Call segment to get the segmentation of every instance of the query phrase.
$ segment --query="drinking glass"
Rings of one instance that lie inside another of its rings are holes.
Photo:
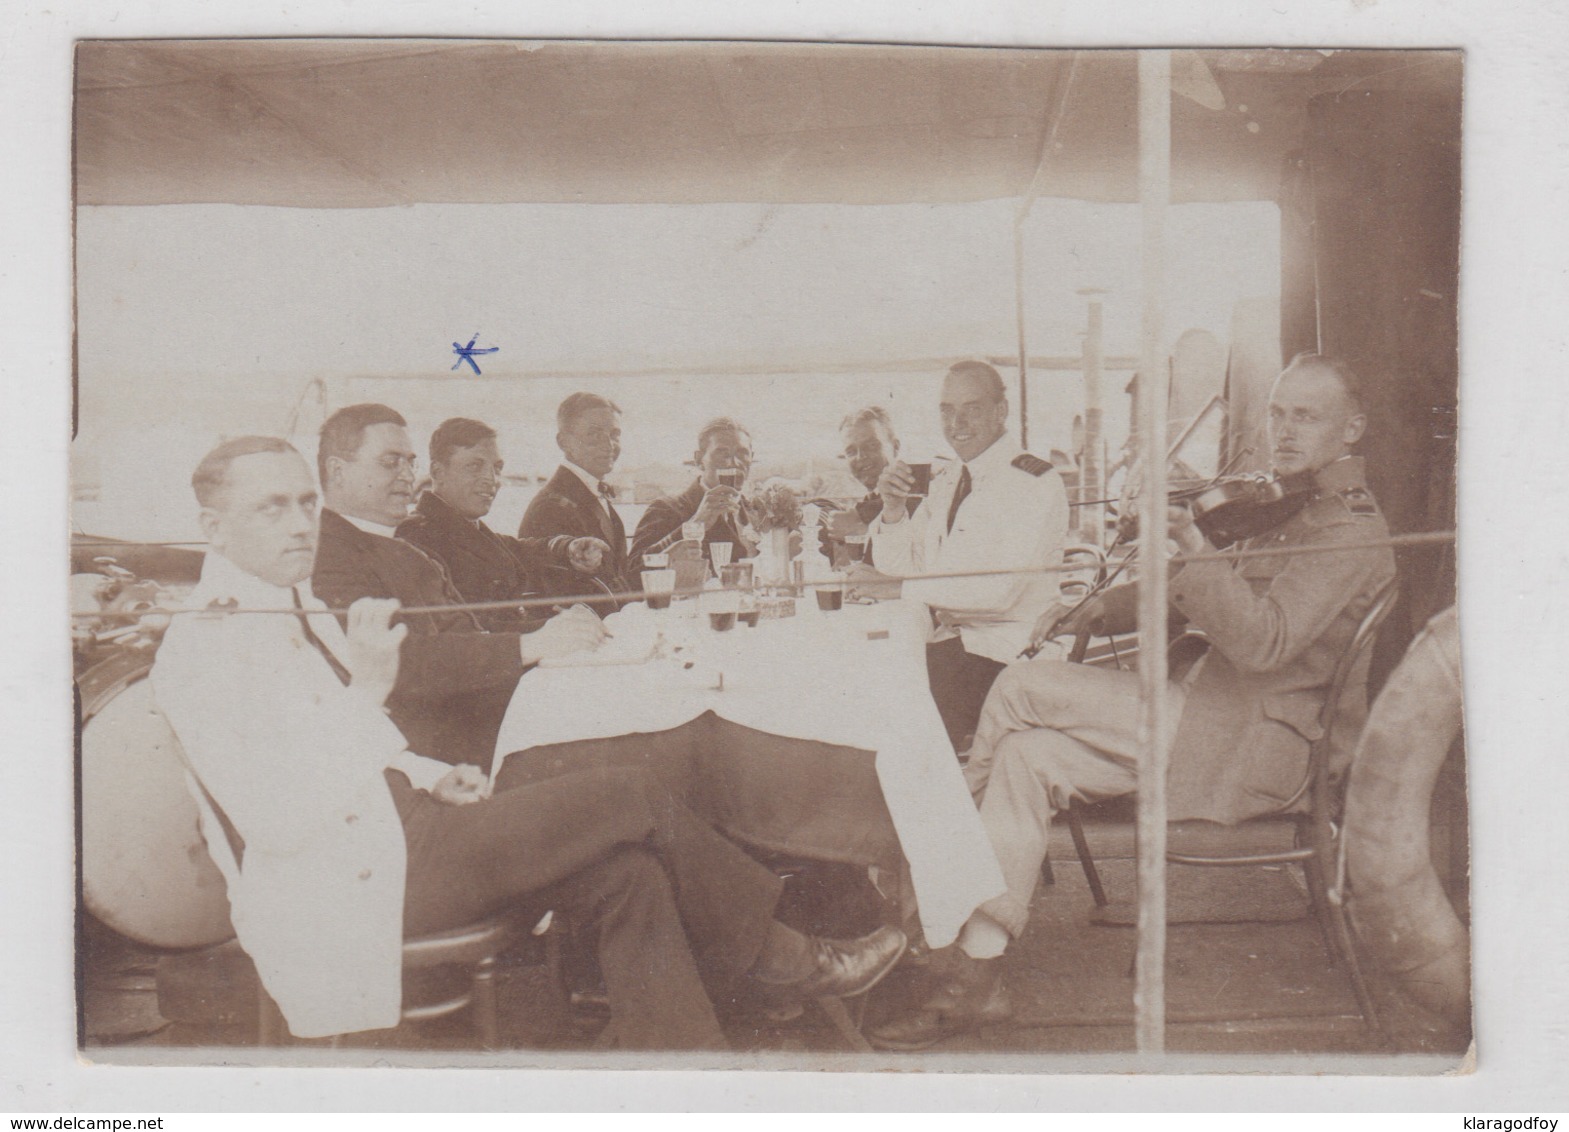
[[[720,575],[724,568],[730,564],[733,551],[733,544],[729,542],[714,542],[709,544],[709,552],[716,575]]]
[[[669,608],[675,584],[675,570],[667,568],[643,570],[641,574],[645,599],[650,609],[660,610]]]

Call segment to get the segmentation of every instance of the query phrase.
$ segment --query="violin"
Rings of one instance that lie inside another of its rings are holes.
[[[1286,522],[1306,507],[1314,497],[1317,488],[1313,474],[1309,472],[1286,476],[1270,476],[1259,473],[1225,478],[1184,500],[1194,516],[1195,525],[1215,547],[1221,548],[1265,534]]]
[[[1312,472],[1287,476],[1271,476],[1259,472],[1220,478],[1189,489],[1172,491],[1168,496],[1170,503],[1186,505],[1193,514],[1195,524],[1213,546],[1222,549],[1269,532],[1296,515],[1315,497],[1316,485]],[[1137,513],[1128,507],[1118,523],[1120,539],[1127,541],[1137,537]]]

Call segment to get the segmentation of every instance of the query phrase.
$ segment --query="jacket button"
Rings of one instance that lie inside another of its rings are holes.
[[[369,869],[364,869],[358,874],[359,880],[368,880],[372,875],[372,871]]]

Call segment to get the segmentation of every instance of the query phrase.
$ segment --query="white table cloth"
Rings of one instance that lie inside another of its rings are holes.
[[[930,614],[920,603],[891,602],[823,614],[808,596],[799,615],[715,634],[706,616],[692,617],[691,602],[656,613],[636,604],[606,620],[615,638],[600,651],[529,671],[521,680],[499,733],[492,782],[505,757],[526,758],[530,749],[564,743],[673,729],[709,711],[730,722],[771,734],[872,751],[886,806],[908,863],[923,930],[931,947],[949,945],[975,907],[1005,890],[1002,875],[929,691],[924,653]]]

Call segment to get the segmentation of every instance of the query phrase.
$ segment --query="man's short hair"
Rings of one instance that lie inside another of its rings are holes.
[[[298,456],[298,450],[285,440],[275,437],[248,435],[224,441],[209,452],[198,464],[191,477],[191,485],[199,505],[205,508],[215,506],[227,484],[230,467],[235,460],[245,456],[262,453],[291,453]]]
[[[496,430],[483,422],[467,418],[452,418],[441,423],[431,436],[429,449],[431,464],[446,463],[457,449],[472,447],[497,437]]]
[[[719,432],[732,431],[747,438],[749,443],[751,439],[749,430],[734,418],[728,417],[716,417],[705,423],[699,431],[697,441],[697,450],[700,454],[705,451],[712,437]]]
[[[998,401],[1005,401],[1007,396],[1005,383],[997,370],[988,363],[977,360],[965,360],[953,364],[948,371],[948,376],[964,376],[977,377],[983,380],[992,399]]]
[[[619,406],[607,398],[597,394],[588,392],[575,392],[563,400],[558,407],[556,415],[558,434],[570,431],[580,417],[593,410],[606,409],[618,414],[622,412]]]
[[[1336,357],[1321,354],[1311,351],[1303,351],[1294,356],[1282,372],[1281,376],[1298,369],[1319,369],[1332,375],[1340,385],[1356,412],[1361,413],[1365,411],[1360,378],[1345,361]]]
[[[843,432],[864,424],[880,425],[890,439],[897,439],[890,415],[884,407],[879,405],[871,405],[856,410],[842,419],[839,431]]]
[[[382,424],[391,424],[407,428],[407,423],[403,416],[386,405],[375,403],[363,403],[345,407],[330,415],[321,427],[317,459],[317,469],[320,480],[325,484],[327,476],[327,461],[332,456],[352,462],[362,446],[366,429]]]

